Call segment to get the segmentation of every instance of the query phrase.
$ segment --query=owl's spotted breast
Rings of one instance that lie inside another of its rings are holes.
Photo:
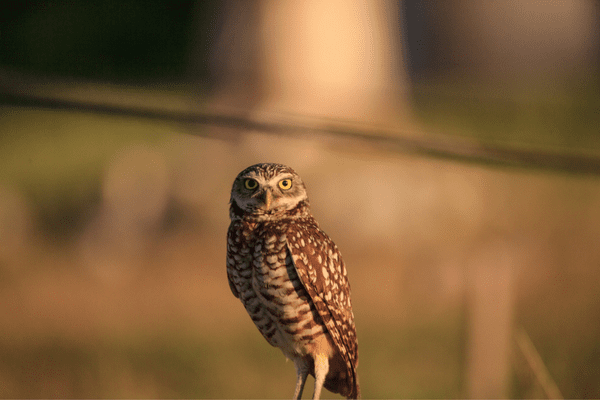
[[[239,243],[238,251],[228,251],[228,264],[234,267],[228,272],[233,293],[240,298],[257,327],[270,344],[281,349],[288,358],[301,357],[309,353],[312,341],[325,332],[324,325],[316,309],[299,278],[287,246],[287,224],[280,225],[269,222],[255,223],[250,230],[249,224],[240,223],[231,225],[229,232],[229,243]]]

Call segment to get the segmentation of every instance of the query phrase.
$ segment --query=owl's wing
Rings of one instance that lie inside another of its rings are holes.
[[[238,246],[240,246],[239,238],[236,244],[236,238],[239,234],[240,230],[233,227],[233,223],[228,229],[227,238],[227,255],[226,259],[227,275],[230,288],[233,294],[237,298],[239,298],[239,293],[236,287],[235,282],[235,276],[237,276],[237,272],[235,268],[236,262],[236,256],[241,257],[238,253]]]
[[[346,364],[347,376],[351,379],[349,387],[353,390],[349,397],[356,398],[359,390],[355,370],[358,364],[358,353],[355,327],[350,298],[350,288],[346,273],[346,269],[340,253],[334,242],[314,223],[306,224],[291,224],[287,233],[287,245],[298,275],[331,336],[334,343]]]

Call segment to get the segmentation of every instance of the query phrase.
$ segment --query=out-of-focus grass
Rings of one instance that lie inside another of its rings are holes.
[[[173,127],[141,120],[67,112],[0,107],[0,184],[12,185],[25,194],[37,212],[37,217],[43,228],[56,238],[69,233],[84,223],[90,206],[98,202],[101,186],[100,181],[108,162],[115,153],[129,143],[157,144],[166,141],[173,134]]]
[[[501,143],[519,146],[548,147],[557,150],[569,150],[600,151],[600,137],[597,130],[600,125],[600,92],[598,78],[587,78],[580,82],[571,84],[540,86],[525,82],[520,86],[514,83],[500,88],[496,85],[489,86],[460,83],[434,82],[416,85],[413,91],[414,109],[420,120],[440,133],[473,137],[492,143]]]
[[[155,124],[147,121],[72,112],[60,112],[45,110],[30,110],[5,106],[1,110],[0,126],[2,130],[0,140],[3,155],[0,161],[0,178],[32,190],[40,196],[67,190],[63,182],[75,181],[91,185],[96,182],[87,183],[91,176],[99,175],[107,157],[124,144],[136,140],[156,142],[164,138],[167,130],[163,131]]]
[[[0,396],[19,398],[85,397],[100,398],[144,397],[155,398],[281,398],[292,394],[295,382],[295,370],[292,363],[285,360],[280,351],[269,346],[255,329],[243,329],[224,338],[199,332],[195,337],[181,336],[174,332],[167,335],[148,338],[145,333],[135,334],[119,340],[114,338],[90,342],[56,337],[13,343],[0,342],[0,369],[1,385]],[[400,330],[362,328],[359,371],[364,398],[408,398],[412,397],[449,398],[461,396],[461,352],[458,318]],[[305,398],[312,393],[314,381],[311,377],[306,388]],[[326,398],[341,398],[328,392]]]
[[[3,107],[0,111],[0,125],[2,132],[0,139],[2,155],[0,159],[0,179],[25,189],[42,202],[49,201],[56,196],[68,194],[75,201],[82,201],[76,196],[86,192],[86,188],[97,185],[97,180],[108,157],[126,143],[136,140],[154,142],[164,139],[165,132],[159,132],[155,124],[129,119],[68,112],[59,112],[43,110],[24,110],[19,108]],[[69,190],[76,186],[79,190]]]
[[[363,397],[368,398],[454,398],[463,396],[464,332],[459,309],[443,317],[427,321],[412,321],[411,325],[394,327],[370,327],[367,323],[362,326],[363,332],[359,331],[360,361],[359,371],[363,386]]]

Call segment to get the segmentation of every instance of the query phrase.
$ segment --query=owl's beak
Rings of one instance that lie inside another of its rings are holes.
[[[264,199],[265,209],[268,210],[270,209],[272,203],[272,199],[273,199],[271,191],[268,189],[265,190]]]

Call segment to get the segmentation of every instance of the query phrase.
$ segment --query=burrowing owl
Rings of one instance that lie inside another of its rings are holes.
[[[311,214],[305,186],[298,174],[289,167],[279,164],[263,163],[248,167],[237,176],[232,186],[230,212],[231,221],[227,239],[227,274],[232,293],[240,299],[260,332],[271,345],[280,348],[286,357],[293,360],[298,374],[294,398],[301,398],[306,379],[309,373],[315,377],[314,399],[319,399],[322,387],[350,398],[358,398],[360,394],[357,374],[358,354],[356,333],[350,297],[350,289],[345,266],[337,246],[320,228]]]

